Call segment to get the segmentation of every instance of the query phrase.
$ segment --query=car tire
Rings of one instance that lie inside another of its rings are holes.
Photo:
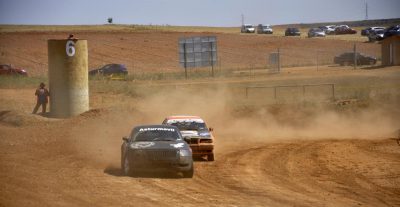
[[[207,160],[210,161],[214,161],[214,154],[211,154],[207,155]]]
[[[187,171],[183,171],[182,173],[184,178],[192,178],[194,173],[193,163],[192,165],[191,163],[191,168]]]
[[[131,164],[130,165],[129,160],[127,156],[125,156],[124,159],[122,167],[122,170],[125,176],[132,176],[133,174],[133,170]]]

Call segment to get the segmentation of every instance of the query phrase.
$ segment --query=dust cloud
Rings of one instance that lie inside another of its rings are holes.
[[[154,89],[152,93],[148,93],[135,97],[130,97],[123,95],[116,99],[113,95],[113,106],[86,114],[70,121],[76,125],[71,128],[70,135],[72,146],[87,159],[93,159],[103,164],[107,163],[115,166],[120,158],[120,146],[122,142],[121,137],[129,135],[130,131],[135,125],[148,124],[160,124],[165,117],[172,115],[197,115],[205,119],[209,127],[213,127],[216,140],[216,154],[229,150],[230,146],[253,142],[266,143],[287,140],[318,139],[371,139],[392,137],[394,133],[400,126],[399,111],[392,106],[386,107],[378,107],[372,106],[368,107],[348,106],[344,109],[331,104],[316,104],[307,105],[297,104],[265,105],[262,101],[252,100],[252,105],[246,105],[243,98],[225,86],[219,86],[214,88],[196,88],[186,87],[171,89]]]

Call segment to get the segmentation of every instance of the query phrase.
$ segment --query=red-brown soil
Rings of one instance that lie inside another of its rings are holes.
[[[230,80],[207,80],[179,82],[161,82],[150,86],[145,83],[134,85],[150,92],[131,96],[115,91],[100,92],[91,87],[90,102],[92,110],[76,117],[61,120],[30,114],[34,104],[33,87],[25,89],[0,89],[0,206],[400,206],[400,146],[393,140],[400,125],[399,101],[389,97],[398,87],[399,67],[395,67],[372,70],[350,70],[341,67],[329,68],[317,72],[304,67],[285,70],[282,74],[269,77],[237,78]],[[89,65],[93,67],[112,62],[132,64],[129,71],[178,70],[177,57],[177,37],[193,35],[218,35],[219,53],[224,67],[247,67],[252,64],[259,65],[264,61],[267,53],[279,47],[292,51],[325,49],[331,54],[353,48],[351,42],[319,39],[303,39],[226,34],[156,32],[142,33],[91,33],[76,33],[76,37],[89,40]],[[120,153],[121,137],[127,135],[133,126],[140,124],[159,123],[167,116],[175,114],[190,114],[202,116],[215,131],[216,162],[196,161],[194,179],[184,179],[172,174],[151,174],[137,178],[122,176],[120,169]],[[261,82],[266,84],[283,83],[287,84],[323,82],[332,80],[350,86],[342,87],[341,91],[368,87],[382,87],[382,90],[369,94],[371,98],[378,97],[378,92],[385,95],[380,103],[360,106],[344,106],[338,110],[318,105],[277,106],[266,108],[262,99],[244,100],[242,88],[230,88],[229,82],[246,86]],[[67,37],[67,33],[0,33],[0,62],[28,68],[31,75],[47,74],[47,39]],[[359,43],[358,47],[372,54],[380,56],[379,44]],[[298,65],[296,57],[314,60],[313,53],[294,52],[287,60]],[[135,82],[120,82],[127,88]],[[201,85],[201,90],[193,92],[195,84]],[[241,103],[243,108],[234,108]]]

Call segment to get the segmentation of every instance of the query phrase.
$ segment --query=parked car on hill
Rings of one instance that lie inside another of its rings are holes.
[[[367,28],[366,28],[362,30],[361,31],[361,35],[363,36],[367,36],[369,35],[371,31],[380,30],[386,29],[383,27],[369,27]]]
[[[241,29],[241,33],[255,33],[255,29],[253,25],[249,24],[246,24],[242,25]]]
[[[334,34],[335,34],[335,28],[338,26],[334,25],[329,25],[325,26],[318,27],[321,29],[325,32],[325,34],[329,35]]]
[[[8,65],[2,64],[4,65],[0,65],[0,75],[3,76],[12,76],[10,75],[19,76],[27,76],[28,74],[26,70],[25,69],[15,68],[11,66],[13,65]]]
[[[128,73],[126,66],[122,64],[108,64],[98,69],[94,69],[90,71],[89,70],[89,75],[102,75],[106,76],[115,75],[127,75]]]
[[[394,26],[388,27],[386,30],[385,28],[384,37],[385,38],[396,35],[400,35],[400,25],[396,25]]]
[[[192,152],[188,144],[183,139],[178,128],[174,126],[160,125],[141,125],[133,128],[129,136],[127,137],[123,137],[123,142],[121,148],[121,168],[125,175],[136,175],[140,172],[155,172],[164,171],[181,172],[185,178],[192,178],[194,173],[193,164]]]
[[[375,57],[366,55],[361,53],[356,53],[356,55],[354,55],[354,52],[346,52],[338,56],[334,57],[334,62],[335,64],[346,65],[354,65],[354,60],[356,57],[356,64],[359,65],[372,65],[376,64],[377,60]]]
[[[314,37],[325,37],[326,35],[324,31],[322,29],[318,28],[311,28],[310,30],[309,28],[308,35],[309,38]]]
[[[357,31],[353,29],[346,25],[341,25],[336,28],[335,29],[335,33],[336,35],[345,34],[356,34],[357,32]]]
[[[384,34],[385,30],[383,29],[379,30],[374,30],[370,31],[368,36],[369,42],[371,42],[380,41],[384,39]]]
[[[266,25],[260,24],[257,27],[257,33],[260,34],[273,34],[273,30],[270,25]]]
[[[298,28],[287,28],[285,31],[285,36],[300,36],[301,34]]]
[[[214,161],[214,137],[212,133],[213,129],[212,128],[208,128],[204,120],[197,116],[189,116],[183,115],[185,116],[172,116],[168,117],[164,120],[162,124],[176,126],[180,131],[184,139],[190,146],[194,157],[207,157],[207,161]]]

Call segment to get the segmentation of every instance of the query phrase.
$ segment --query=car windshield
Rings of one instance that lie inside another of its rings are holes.
[[[251,25],[245,25],[245,28],[253,28],[253,26]]]
[[[375,33],[378,34],[383,34],[384,32],[384,30],[376,30]]]
[[[174,141],[179,140],[181,139],[179,134],[175,129],[171,128],[145,128],[143,131],[141,128],[134,138],[134,141]]]
[[[322,30],[318,28],[314,28],[313,30],[312,28],[312,31],[317,32],[322,32]]]
[[[265,29],[269,29],[271,27],[267,26],[264,26],[261,28]]]
[[[206,129],[206,127],[205,123],[195,122],[174,122],[176,123],[171,123],[171,125],[175,126],[180,130],[195,130],[197,131]]]

